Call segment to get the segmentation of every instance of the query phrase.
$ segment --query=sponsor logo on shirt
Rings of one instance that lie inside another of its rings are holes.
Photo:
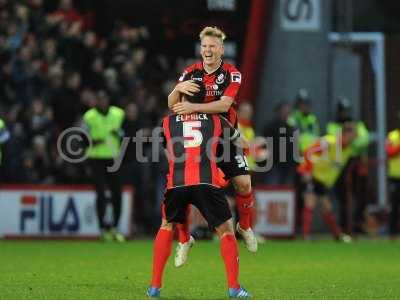
[[[241,81],[241,73],[239,72],[232,72],[231,75],[231,81],[234,82],[239,83],[240,85]]]
[[[223,92],[222,90],[219,90],[219,86],[216,84],[212,84],[214,85],[206,85],[206,96],[220,96],[224,93]]]

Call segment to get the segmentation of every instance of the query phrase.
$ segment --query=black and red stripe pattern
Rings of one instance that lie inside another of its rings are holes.
[[[189,115],[171,115],[164,118],[163,123],[163,133],[168,154],[169,170],[167,177],[167,189],[182,186],[189,186],[203,184],[209,184],[219,187],[219,174],[216,161],[217,157],[217,147],[223,139],[223,132],[226,127],[229,131],[229,135],[233,136],[237,135],[236,130],[225,120],[217,114],[194,113]]]
[[[186,68],[179,80],[180,81],[191,80],[203,82],[206,89],[206,95],[204,101],[205,103],[219,100],[223,96],[227,96],[235,99],[240,87],[241,81],[241,73],[232,65],[222,61],[220,67],[212,73],[207,73],[204,69],[202,62],[198,62]],[[236,127],[237,122],[236,103],[234,103],[227,113],[221,114],[226,118]]]

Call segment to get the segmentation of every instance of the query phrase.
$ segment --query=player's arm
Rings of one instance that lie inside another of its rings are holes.
[[[298,166],[297,170],[302,176],[307,182],[310,178],[311,180],[311,175],[313,168],[313,160],[312,158],[316,155],[321,155],[327,146],[323,141],[317,141],[316,143],[311,146],[305,151],[304,156],[304,161]]]
[[[237,94],[239,90],[241,82],[241,73],[235,68],[230,71],[228,78],[229,83],[224,93],[219,100],[206,103],[200,103],[180,102],[173,105],[172,109],[174,113],[181,114],[189,114],[194,112],[209,113],[222,113],[227,112],[232,105]]]
[[[170,109],[181,100],[181,96],[184,94],[191,96],[193,96],[193,93],[197,92],[200,90],[198,85],[192,80],[187,80],[178,83],[168,97],[168,106]]]
[[[240,134],[239,130],[233,127],[224,117],[220,116],[223,132],[223,138],[228,138],[232,143],[238,147],[245,149],[249,149],[250,146],[247,140]]]
[[[186,101],[177,103],[174,105],[172,107],[173,112],[179,114],[188,114],[196,112],[207,113],[220,113],[227,112],[235,100],[231,97],[226,96],[222,96],[220,100],[214,101],[207,103],[193,103]]]

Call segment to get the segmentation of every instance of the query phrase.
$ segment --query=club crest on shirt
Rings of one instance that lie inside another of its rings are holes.
[[[215,82],[218,84],[222,84],[223,83],[225,78],[224,79],[224,74],[221,73],[220,76],[219,74]]]

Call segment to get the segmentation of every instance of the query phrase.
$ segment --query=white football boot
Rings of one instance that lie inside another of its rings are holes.
[[[187,243],[179,243],[178,244],[176,248],[176,252],[174,264],[177,268],[182,266],[186,263],[188,256],[188,254],[191,248],[195,243],[195,240],[192,235]]]
[[[258,248],[258,242],[256,237],[254,233],[251,228],[244,230],[240,227],[239,223],[238,222],[236,228],[238,233],[243,237],[245,244],[248,250],[253,253],[257,252]]]

